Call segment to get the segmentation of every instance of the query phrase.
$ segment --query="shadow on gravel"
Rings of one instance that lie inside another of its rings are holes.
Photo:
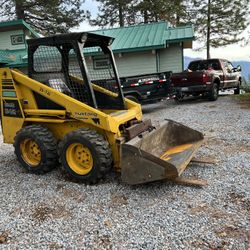
[[[166,100],[168,101],[163,101],[158,103],[142,105],[142,108],[143,114],[146,114],[158,111],[160,110],[174,108],[176,106],[174,101],[170,100]]]
[[[184,97],[186,98],[180,101],[170,100],[163,101],[158,103],[142,105],[142,108],[143,114],[147,114],[161,110],[166,109],[171,109],[179,106],[180,105],[190,105],[202,103],[214,103],[214,107],[216,107],[216,102],[210,101],[206,98],[198,97],[189,96],[191,97]],[[229,95],[222,94],[224,95],[220,95],[219,98],[222,98],[227,96]]]
[[[186,98],[180,101],[176,101],[177,106],[178,105],[189,104],[204,103],[216,103],[216,101],[210,101],[205,97],[198,97],[200,96],[196,97],[191,96],[189,97],[184,97]],[[221,95],[217,98],[221,99],[219,98],[223,98],[229,95]]]

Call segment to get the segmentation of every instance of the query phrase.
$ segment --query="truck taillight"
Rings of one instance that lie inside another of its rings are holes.
[[[139,86],[139,83],[133,83],[129,85],[132,87]]]
[[[163,83],[166,82],[166,79],[161,79],[160,78],[159,83]]]
[[[145,80],[144,85],[148,85],[153,84],[153,81],[146,81]]]
[[[207,74],[205,73],[204,72],[202,77],[203,79],[203,83],[206,83],[206,85],[208,81],[209,83],[209,78]]]

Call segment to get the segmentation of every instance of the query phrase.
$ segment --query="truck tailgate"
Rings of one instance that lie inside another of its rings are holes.
[[[200,71],[198,72],[190,72],[174,73],[171,78],[172,83],[174,86],[175,87],[184,87],[189,86],[202,85],[203,83],[203,76],[204,72]]]

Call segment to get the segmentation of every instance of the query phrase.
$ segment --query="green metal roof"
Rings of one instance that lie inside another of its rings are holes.
[[[1,29],[5,29],[5,30],[11,27],[23,26],[24,27],[31,32],[31,35],[32,33],[34,37],[40,37],[40,36],[35,30],[31,28],[29,24],[27,24],[24,20],[20,19],[19,19],[17,20],[16,20],[0,22],[0,32],[1,30]]]
[[[179,42],[189,40],[191,41],[194,40],[194,31],[192,26],[186,26],[174,28],[169,27],[166,22],[156,22],[154,23],[137,25],[125,27],[106,29],[91,31],[91,32],[102,35],[110,36],[115,38],[115,39],[112,45],[113,52],[124,52],[145,50],[149,49],[153,49],[166,48],[167,43]]]
[[[25,49],[21,49],[19,50],[0,50],[0,64],[3,64],[8,67],[18,67],[27,66],[27,50]]]
[[[112,50],[116,53],[125,52],[140,51],[144,50],[166,48],[168,43],[173,43],[185,41],[189,40],[190,41],[194,40],[194,31],[192,26],[186,26],[174,28],[168,26],[167,22],[158,22],[156,23],[146,24],[142,24],[138,25],[119,28],[115,28],[92,31],[91,32],[96,34],[109,36],[115,38],[115,39],[112,45]],[[0,50],[0,63],[4,64],[10,67],[18,67],[27,66],[27,49],[21,50]],[[93,48],[86,48],[91,50],[87,52],[87,49],[85,52],[92,54],[98,52]],[[25,22],[21,20],[17,20],[11,22],[13,26],[15,22]],[[0,25],[1,30],[1,25],[5,25],[3,21]]]

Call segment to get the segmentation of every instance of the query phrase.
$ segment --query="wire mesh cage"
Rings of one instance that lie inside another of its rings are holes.
[[[110,54],[106,54],[102,51],[101,47],[97,47],[84,48],[84,50],[83,50],[86,63],[88,72],[91,82],[92,83],[111,91],[115,93],[119,93],[118,83],[115,75],[115,71]]]
[[[60,46],[43,46],[45,45],[38,46],[33,55],[33,69],[32,78],[37,80],[42,83],[58,91],[74,98],[82,102],[89,104],[91,101],[90,94],[84,81],[82,75],[77,55],[71,44],[65,44]]]
[[[92,48],[91,45],[92,41],[82,42],[82,43],[77,40],[69,39],[65,42],[59,38],[55,44],[49,37],[48,42],[44,39],[41,45],[38,40],[35,44],[29,45],[30,54],[29,57],[29,73],[30,77],[52,88],[77,100],[96,108],[109,109],[119,109],[124,108],[124,102],[114,62],[113,61],[112,53],[105,43],[93,41],[94,44]],[[114,93],[108,92],[98,88],[98,86],[110,91]],[[95,44],[101,43],[99,47]],[[86,43],[88,47],[83,47]]]

